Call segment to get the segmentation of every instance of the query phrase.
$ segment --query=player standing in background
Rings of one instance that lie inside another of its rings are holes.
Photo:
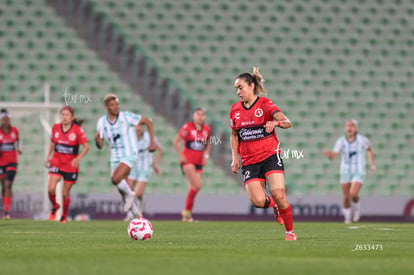
[[[343,211],[345,223],[358,222],[360,218],[360,214],[359,191],[362,186],[366,172],[365,171],[365,152],[368,152],[371,170],[375,175],[376,169],[374,163],[373,149],[369,139],[357,132],[357,120],[348,120],[345,124],[345,135],[338,139],[332,151],[325,151],[323,154],[331,160],[335,159],[338,154],[341,153],[340,179],[340,183],[342,187],[343,195]]]
[[[17,171],[18,161],[18,154],[21,154],[19,143],[19,133],[17,128],[11,125],[10,118],[11,120],[11,116],[5,108],[0,111],[0,120],[1,124],[0,131],[0,179],[2,187],[2,196],[3,208],[4,212],[3,215],[3,219],[10,219],[9,211],[12,200],[12,187],[15,176]]]
[[[195,198],[202,186],[201,177],[203,166],[205,166],[209,157],[210,144],[209,140],[210,140],[211,131],[209,126],[205,124],[206,115],[204,109],[198,106],[193,113],[193,121],[184,124],[177,134],[174,140],[174,146],[179,156],[179,160],[182,170],[188,181],[189,189],[185,204],[185,208],[182,212],[182,222],[193,222],[192,213]],[[181,139],[183,142],[183,149],[182,151],[180,145]]]
[[[101,150],[104,138],[111,148],[111,181],[116,186],[124,201],[124,210],[127,214],[131,209],[135,215],[139,215],[138,210],[133,204],[135,196],[128,184],[127,179],[131,169],[136,165],[138,152],[137,141],[135,130],[135,126],[145,124],[148,129],[150,137],[150,143],[148,147],[149,152],[155,151],[157,147],[154,140],[153,124],[149,119],[140,115],[129,112],[119,111],[119,100],[115,94],[109,94],[104,97],[104,103],[107,113],[98,120],[97,127],[97,132],[95,136],[96,147]]]
[[[285,193],[284,174],[284,168],[283,161],[280,156],[280,151],[279,142],[276,135],[275,127],[286,129],[291,127],[290,121],[270,99],[259,96],[266,94],[263,84],[263,79],[259,72],[258,68],[254,67],[253,74],[247,73],[243,73],[238,76],[235,82],[235,88],[240,100],[231,107],[230,114],[230,122],[232,131],[230,139],[232,154],[232,161],[231,168],[233,173],[237,173],[240,168],[239,154],[241,159],[242,171],[244,181],[247,193],[252,203],[259,208],[266,208],[273,207],[277,221],[281,224],[284,223],[286,231],[285,235],[285,239],[289,241],[298,239],[293,229],[292,210]],[[272,197],[266,195],[264,188],[267,180]],[[278,218],[280,213],[282,219]]]
[[[156,147],[157,153],[154,161],[153,157],[153,153],[148,150],[150,143],[150,136],[148,131],[144,131],[143,125],[139,125],[135,127],[137,139],[138,156],[137,160],[137,164],[132,168],[130,173],[128,177],[128,184],[133,191],[136,182],[135,192],[137,199],[137,205],[139,212],[139,218],[143,218],[143,199],[144,191],[150,177],[152,170],[157,174],[162,174],[158,166],[159,161],[163,152],[161,147],[156,141],[157,149]],[[128,221],[134,218],[132,212],[128,212],[128,214],[124,221]]]
[[[51,221],[55,220],[57,211],[60,207],[56,200],[56,186],[62,177],[64,182],[62,194],[63,204],[63,211],[59,223],[66,223],[68,211],[70,203],[70,192],[72,187],[77,181],[80,160],[85,156],[89,149],[89,145],[86,137],[81,127],[83,120],[74,119],[74,110],[68,106],[64,106],[60,112],[61,123],[54,124],[52,128],[50,144],[46,158],[45,165],[49,172],[48,185],[48,191],[49,199],[52,204],[52,209],[49,215],[49,220]],[[79,153],[79,145],[83,145],[83,150]],[[50,158],[52,151],[54,151],[52,157]]]

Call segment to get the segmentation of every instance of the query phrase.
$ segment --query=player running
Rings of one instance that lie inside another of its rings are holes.
[[[289,241],[298,239],[293,229],[292,210],[285,193],[284,176],[284,165],[280,155],[279,142],[276,135],[275,127],[286,129],[291,127],[290,121],[270,99],[259,96],[266,94],[263,84],[263,79],[259,72],[258,68],[254,67],[253,74],[247,73],[243,73],[238,76],[235,83],[236,92],[240,100],[231,107],[230,114],[230,122],[232,131],[230,139],[232,154],[232,161],[231,168],[233,173],[237,173],[240,168],[240,163],[238,155],[240,155],[242,168],[242,172],[246,190],[251,201],[255,207],[262,208],[274,207],[275,216],[279,223],[284,224],[286,230],[285,239]],[[266,195],[264,188],[267,181],[272,197]]]
[[[139,215],[138,210],[133,206],[133,202],[135,195],[127,183],[127,179],[132,167],[136,165],[138,152],[137,137],[135,131],[135,126],[145,124],[149,130],[150,140],[148,150],[152,151],[156,150],[157,146],[154,141],[153,124],[149,119],[140,115],[129,112],[119,111],[119,101],[116,95],[109,94],[104,97],[104,103],[107,113],[98,120],[97,127],[97,132],[95,136],[96,147],[99,149],[103,148],[103,139],[111,146],[111,181],[117,188],[121,195],[124,202],[124,210],[127,214],[131,209],[135,215]]]
[[[179,162],[181,166],[183,174],[186,176],[189,188],[185,204],[185,208],[182,212],[182,222],[194,222],[192,215],[192,211],[195,198],[202,186],[201,177],[203,166],[205,166],[209,157],[210,143],[209,143],[211,132],[210,127],[205,124],[206,114],[203,108],[197,107],[193,113],[193,121],[184,124],[177,134],[174,140],[174,145],[179,157]],[[183,140],[183,150],[181,150],[180,143]]]
[[[368,138],[358,133],[356,120],[348,120],[345,124],[345,135],[344,135],[338,139],[332,151],[325,151],[323,154],[331,160],[335,159],[338,154],[341,153],[340,179],[340,183],[342,187],[343,195],[343,207],[344,221],[345,223],[358,222],[360,218],[359,190],[362,186],[366,172],[365,171],[365,152],[368,152],[371,169],[374,175],[377,172],[374,164],[374,155],[371,143]]]
[[[17,128],[11,125],[10,118],[11,120],[11,116],[5,108],[0,111],[0,120],[1,124],[0,131],[0,179],[2,187],[3,217],[3,219],[10,220],[10,207],[12,200],[12,187],[15,176],[17,171],[18,161],[18,154],[21,154],[19,141],[19,132]]]
[[[49,215],[49,221],[55,220],[57,211],[60,207],[56,200],[56,186],[62,177],[64,182],[62,194],[63,204],[63,211],[59,223],[66,223],[70,202],[70,193],[72,186],[76,183],[78,175],[80,160],[86,155],[89,150],[89,145],[86,137],[81,127],[83,120],[74,119],[74,110],[69,106],[64,106],[60,112],[61,123],[54,124],[52,128],[50,144],[46,158],[45,165],[49,172],[48,185],[48,193],[49,199],[52,204],[52,209]],[[79,148],[81,144],[83,148],[79,154]],[[52,157],[49,157],[54,150]]]
[[[143,218],[143,197],[144,191],[153,169],[156,174],[162,174],[158,166],[158,163],[161,157],[163,151],[160,145],[156,141],[157,149],[156,147],[157,153],[154,160],[153,157],[153,153],[148,150],[150,143],[150,136],[148,131],[144,131],[143,125],[138,125],[135,127],[137,139],[138,156],[137,163],[132,169],[128,177],[128,184],[133,191],[136,183],[135,189],[135,193],[137,198],[137,205],[139,212],[138,218]],[[133,219],[133,213],[130,211],[125,219],[127,221]]]

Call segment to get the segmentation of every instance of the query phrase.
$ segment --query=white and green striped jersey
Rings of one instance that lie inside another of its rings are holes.
[[[135,130],[135,126],[138,125],[141,119],[141,115],[128,112],[119,112],[117,119],[112,123],[108,119],[107,115],[102,116],[98,121],[97,126],[97,130],[101,138],[104,138],[106,142],[110,145],[111,151],[111,161],[119,161],[125,157],[136,157],[138,151],[137,142],[137,138]]]
[[[153,160],[153,153],[149,152],[148,148],[150,144],[150,136],[148,132],[144,131],[143,135],[140,140],[137,141],[138,155],[137,167],[139,171],[144,170],[151,169],[151,167]]]
[[[358,173],[365,174],[365,154],[367,150],[371,145],[371,143],[368,138],[358,133],[357,133],[354,141],[351,143],[348,141],[345,135],[339,138],[336,143],[334,147],[333,151],[342,155],[341,160],[340,173]]]

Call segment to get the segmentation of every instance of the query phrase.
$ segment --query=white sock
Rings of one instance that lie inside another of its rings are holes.
[[[351,209],[349,208],[343,208],[342,210],[346,221],[351,220]]]
[[[120,183],[116,185],[117,189],[120,190],[120,191],[128,196],[133,195],[133,193],[128,184],[126,180],[124,178]]]
[[[355,202],[351,201],[351,206],[353,210],[359,210],[360,206],[359,200],[358,202]]]
[[[143,207],[144,209],[143,204],[143,198],[139,199],[141,198],[137,198],[138,208],[141,214],[142,212],[143,214]]]

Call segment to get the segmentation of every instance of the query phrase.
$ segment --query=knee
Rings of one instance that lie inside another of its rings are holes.
[[[346,202],[350,201],[350,197],[352,196],[348,195],[344,195],[343,198],[344,202]]]
[[[111,181],[113,185],[116,185],[122,180],[118,177],[113,175],[112,177],[111,175]]]
[[[266,197],[252,197],[251,199],[251,203],[257,208],[263,208],[266,202]]]
[[[277,202],[281,202],[286,200],[286,196],[284,190],[282,189],[280,190],[272,190],[271,192],[273,199]]]
[[[356,193],[351,193],[350,196],[350,198],[354,200],[357,199],[358,199],[358,194]]]

